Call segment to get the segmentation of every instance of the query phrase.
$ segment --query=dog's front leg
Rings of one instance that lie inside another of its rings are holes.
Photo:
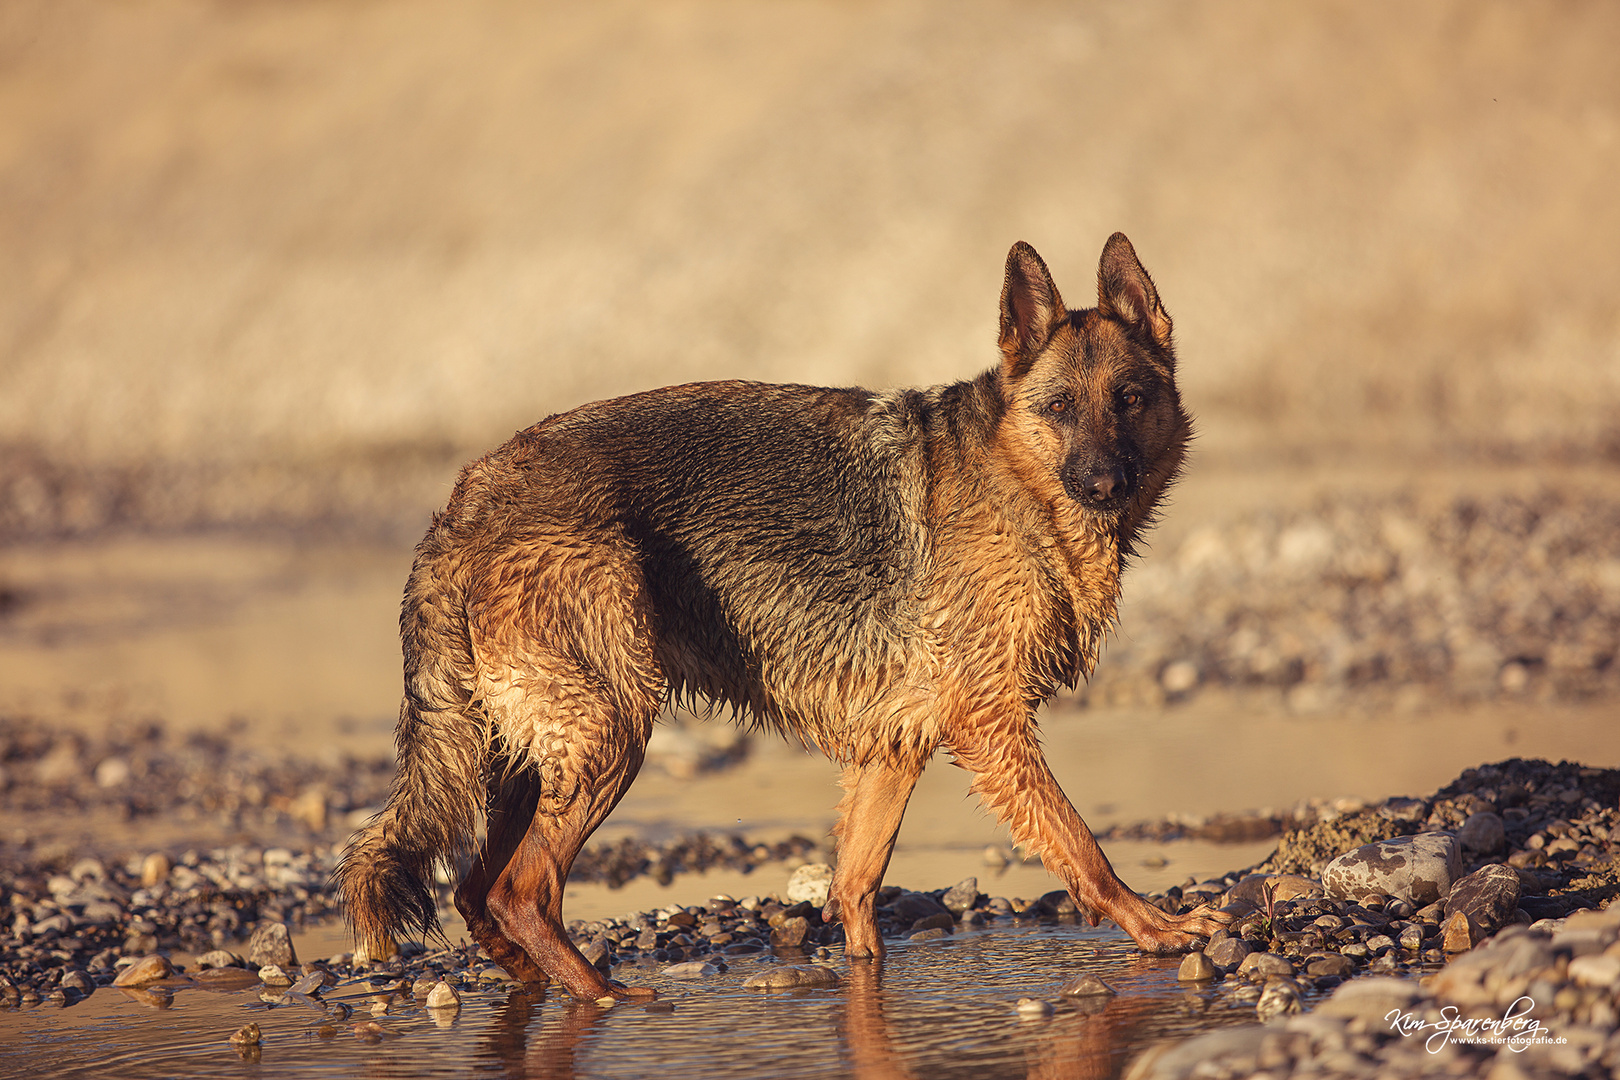
[[[840,818],[835,828],[838,864],[823,915],[827,922],[842,921],[845,927],[845,953],[851,957],[883,957],[884,947],[875,912],[875,897],[886,871],[907,802],[923,768],[923,761],[895,761],[880,759],[846,768],[840,781],[846,793],[839,807]]]
[[[1000,732],[985,738],[969,738],[951,748],[957,762],[974,773],[973,791],[1010,829],[1015,842],[1040,852],[1047,869],[1058,877],[1095,926],[1101,916],[1114,920],[1145,952],[1165,954],[1191,950],[1229,921],[1229,916],[1204,907],[1183,915],[1170,915],[1140,897],[1121,881],[1084,821],[1061,790],[1029,728],[1015,733]]]

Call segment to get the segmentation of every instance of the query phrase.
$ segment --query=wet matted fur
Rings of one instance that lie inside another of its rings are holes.
[[[1034,712],[1043,699],[1089,675],[1115,614],[1122,570],[1182,463],[1191,427],[1177,392],[1170,319],[1127,238],[1115,233],[1100,256],[1096,308],[1067,310],[1040,256],[1023,242],[1009,252],[1001,301],[1000,364],[970,382],[891,392],[735,382],[683,385],[592,404],[541,422],[467,467],[418,548],[401,615],[406,690],[397,732],[399,772],[388,806],[352,840],[336,876],[361,949],[386,956],[401,931],[438,927],[429,885],[435,865],[471,864],[455,895],[475,939],[512,975],[588,998],[627,993],[588,964],[562,929],[562,887],[578,850],[634,780],[657,712],[669,698],[707,700],[814,745],[845,766],[835,875],[825,918],[844,922],[847,954],[882,956],[874,903],[912,787],[932,754],[943,749],[973,775],[972,788],[1023,845],[1036,849],[1092,918],[1111,917],[1147,951],[1185,950],[1221,925],[1214,912],[1169,916],[1125,887],[1049,771],[1039,747]]]

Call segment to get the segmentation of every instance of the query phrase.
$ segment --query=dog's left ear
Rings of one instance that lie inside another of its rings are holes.
[[[1152,279],[1140,262],[1128,238],[1123,233],[1116,232],[1108,240],[1101,255],[1098,272],[1098,308],[1103,314],[1118,318],[1135,329],[1145,333],[1166,350],[1171,349],[1172,321],[1162,305]]]
[[[1003,370],[1010,379],[1020,378],[1032,366],[1036,357],[1060,322],[1067,318],[1067,310],[1044,262],[1029,244],[1021,241],[1014,244],[1007,258],[1001,304],[999,342],[1003,355]]]

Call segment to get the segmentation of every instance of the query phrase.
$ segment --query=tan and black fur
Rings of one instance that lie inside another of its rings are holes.
[[[417,551],[401,614],[406,689],[398,729],[398,776],[388,806],[352,842],[336,876],[362,949],[385,956],[400,931],[438,925],[429,887],[434,866],[472,860],[455,896],[475,939],[512,975],[590,998],[626,992],[587,963],[562,930],[562,887],[577,852],[635,779],[655,716],[669,698],[710,701],[813,744],[845,766],[835,877],[825,917],[843,920],[849,956],[883,954],[873,906],[910,791],[932,753],[944,749],[973,776],[972,788],[1021,843],[1038,849],[1084,910],[1113,919],[1148,951],[1185,950],[1220,925],[1212,912],[1170,917],[1123,885],[1048,769],[1038,744],[1035,709],[1056,690],[1088,676],[1116,612],[1122,569],[1182,462],[1191,427],[1177,394],[1170,320],[1126,237],[1114,234],[1100,257],[1097,308],[1068,311],[1036,251],[1021,242],[1009,252],[1001,304],[999,365],[968,383],[890,392],[728,382],[673,387],[585,406],[539,423],[465,469]]]

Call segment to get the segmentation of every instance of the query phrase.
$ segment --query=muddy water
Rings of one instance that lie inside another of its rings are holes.
[[[1132,1055],[1154,1041],[1253,1019],[1253,1012],[1217,989],[1179,986],[1175,958],[1144,958],[1117,930],[1045,925],[965,933],[925,944],[898,943],[881,970],[834,955],[828,962],[844,979],[839,988],[767,993],[743,988],[744,979],[779,960],[762,955],[729,958],[726,972],[693,982],[671,979],[661,963],[631,963],[617,969],[620,977],[656,987],[672,1013],[629,1004],[606,1010],[503,985],[462,991],[462,1008],[453,1018],[436,1016],[406,999],[393,1000],[385,1013],[365,980],[333,986],[324,997],[353,1006],[354,1016],[323,1034],[328,1017],[303,1004],[266,1002],[257,989],[218,993],[176,984],[172,1006],[155,1010],[120,991],[105,987],[71,1007],[0,1013],[0,1075],[216,1077],[221,1075],[334,1076],[448,1076],[643,1077],[658,1075],[834,1077],[1084,1077],[1117,1075]],[[1119,991],[1113,998],[1062,999],[1057,992],[1065,981],[1090,971]],[[258,1065],[245,1067],[227,1037],[250,1020],[264,1032]],[[1051,1017],[1024,1020],[1015,1005],[1022,997],[1042,997],[1056,1008]],[[367,1018],[381,1026],[381,1042],[363,1042],[351,1028]],[[303,950],[318,950],[320,942],[306,937]]]

